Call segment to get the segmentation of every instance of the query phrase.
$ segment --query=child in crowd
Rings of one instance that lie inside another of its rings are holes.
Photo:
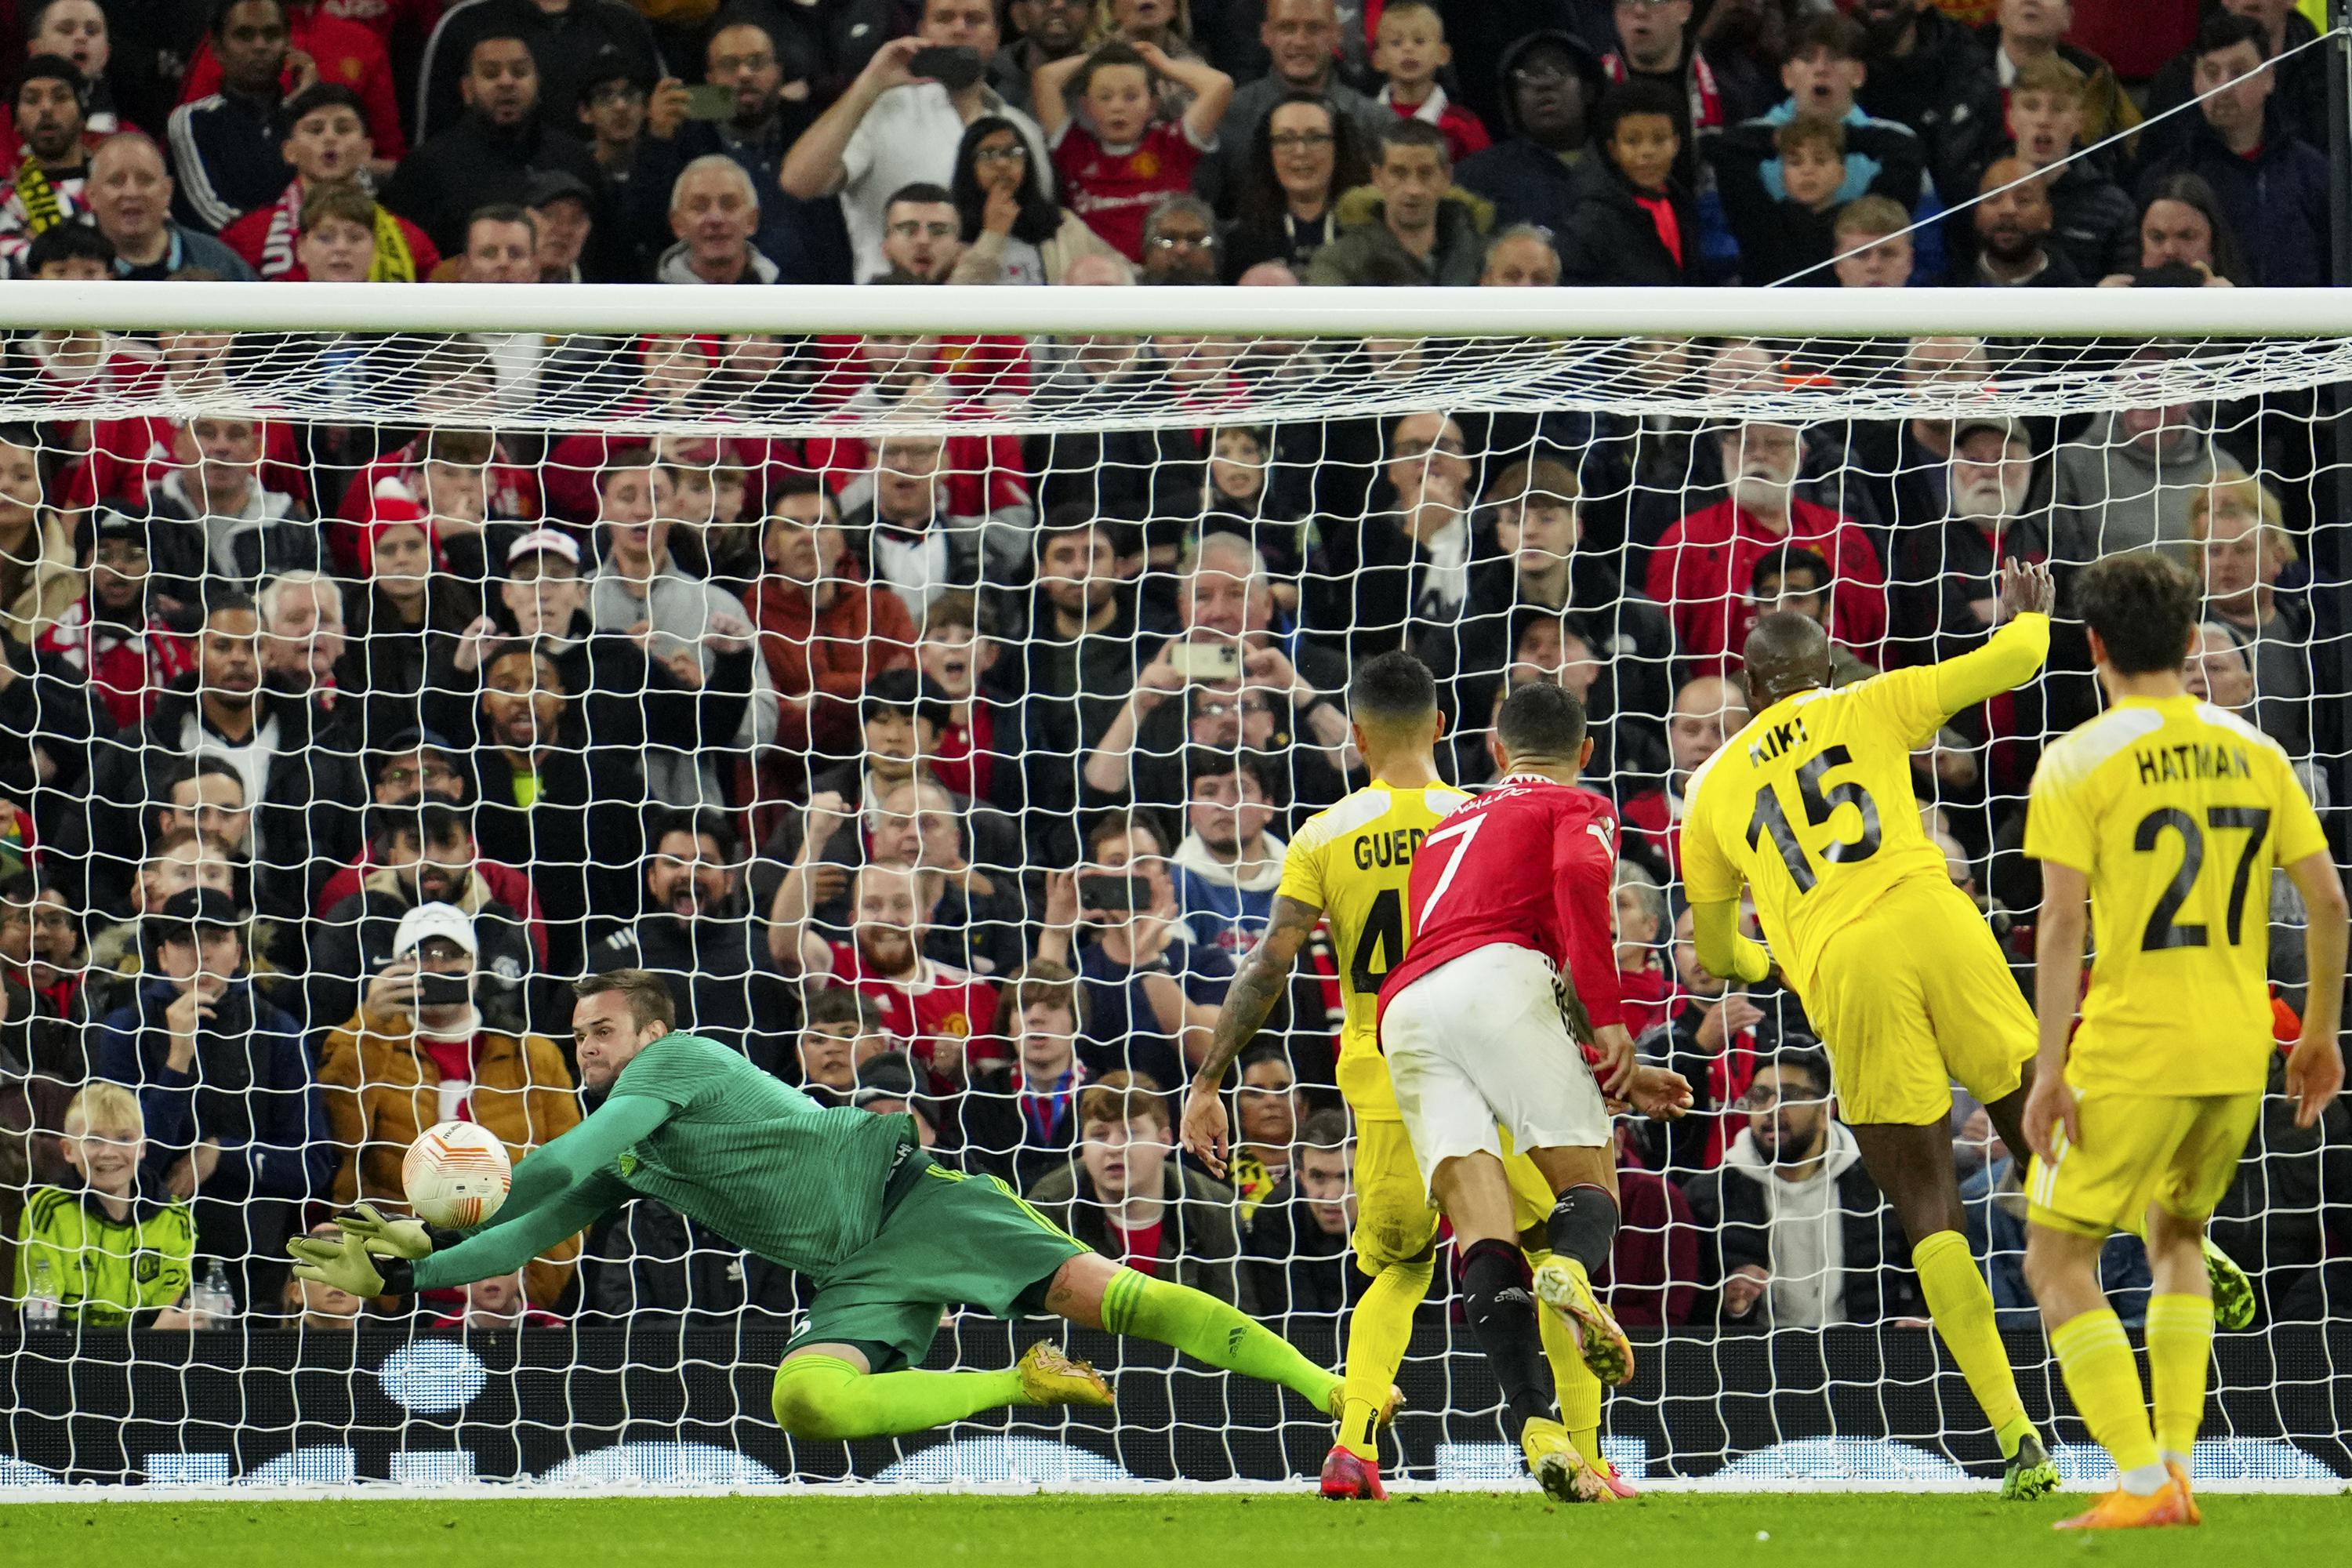
[[[1418,119],[1437,127],[1445,136],[1454,165],[1492,145],[1489,133],[1475,111],[1452,100],[1435,77],[1453,59],[1442,16],[1429,0],[1395,0],[1381,12],[1372,56],[1373,66],[1386,80],[1377,98],[1402,117]]]
[[[1193,171],[1204,154],[1216,150],[1216,129],[1234,92],[1232,78],[1201,61],[1172,59],[1152,44],[1113,42],[1087,54],[1048,63],[1036,72],[1032,83],[1037,119],[1049,136],[1066,204],[1131,262],[1142,264],[1144,219],[1160,199],[1190,190]],[[1192,91],[1192,101],[1177,122],[1160,117],[1156,83],[1166,77]]]
[[[1899,205],[1884,196],[1864,195],[1842,206],[1832,225],[1832,275],[1841,288],[1898,288],[1906,286],[1915,267],[1915,255],[1908,231],[1912,220]]]
[[[2047,244],[2064,254],[2084,279],[2134,270],[2139,259],[2138,215],[2135,203],[2095,158],[2074,157],[2081,131],[2084,81],[2081,71],[2066,60],[2053,54],[2021,65],[2007,96],[2007,121],[2015,155],[2038,171],[2057,170],[2047,186],[2054,224]],[[1951,226],[1955,239],[1974,237],[1963,216]]]
[[[64,1158],[81,1179],[80,1190],[49,1185],[32,1190],[20,1220],[13,1295],[20,1302],[37,1293],[58,1301],[61,1326],[187,1328],[194,1325],[181,1303],[190,1285],[195,1237],[191,1211],[184,1200],[142,1194],[138,1181],[145,1138],[142,1114],[134,1092],[120,1084],[95,1081],[79,1091],[66,1108],[62,1141]]]
[[[1672,286],[1696,282],[1699,224],[1690,195],[1673,176],[1681,144],[1674,90],[1653,80],[1638,79],[1609,88],[1594,114],[1594,140],[1602,156],[1589,160],[1578,173],[1568,223],[1557,237],[1562,284]]]
[[[1717,162],[1725,213],[1738,247],[1741,281],[1755,287],[1800,277],[1808,284],[1827,285],[1833,276],[1822,266],[1832,258],[1834,216],[1846,175],[1846,128],[1835,121],[1803,114],[1774,128],[1769,144],[1753,143],[1752,152],[1770,152],[1769,163],[1735,157]]]

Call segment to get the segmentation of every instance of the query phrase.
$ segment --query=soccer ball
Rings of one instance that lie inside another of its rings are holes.
[[[511,1184],[511,1165],[505,1147],[495,1136],[474,1123],[450,1121],[436,1124],[420,1134],[404,1154],[402,1175],[404,1192],[415,1215],[429,1225],[457,1228],[471,1227],[488,1220],[503,1204]]]

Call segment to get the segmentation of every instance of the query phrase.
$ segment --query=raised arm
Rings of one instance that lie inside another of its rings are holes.
[[[907,63],[924,45],[920,38],[911,36],[884,43],[837,100],[793,143],[781,164],[777,180],[784,194],[810,201],[840,191],[847,180],[845,153],[859,125],[883,94],[892,88],[920,80],[908,70]]]
[[[1182,127],[1193,145],[1205,149],[1214,145],[1220,123],[1234,94],[1234,79],[1201,58],[1172,58],[1154,45],[1142,42],[1136,50],[1154,69],[1194,95],[1183,117]]]
[[[1221,1179],[1224,1173],[1227,1121],[1221,1096],[1222,1079],[1227,1068],[1262,1028],[1287,985],[1298,953],[1324,913],[1318,906],[1279,894],[1274,900],[1269,924],[1259,942],[1244,958],[1230,985],[1206,1052],[1192,1079],[1182,1117],[1181,1135],[1183,1147]]]
[[[2055,590],[2047,565],[2010,561],[2002,564],[2000,612],[2007,621],[1981,647],[1936,666],[1936,700],[1947,714],[1960,712],[2025,682],[2043,665],[2050,647],[2050,613],[2054,605]]]
[[[1033,73],[1031,85],[1034,112],[1040,127],[1049,139],[1058,136],[1069,121],[1066,96],[1068,83],[1090,56],[1084,51],[1044,65]]]

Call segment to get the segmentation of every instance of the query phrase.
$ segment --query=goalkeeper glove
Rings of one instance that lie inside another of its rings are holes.
[[[291,1272],[295,1279],[318,1281],[358,1297],[404,1296],[414,1294],[414,1267],[406,1258],[372,1257],[360,1237],[348,1232],[338,1237],[299,1236],[289,1239],[288,1251],[296,1261]]]
[[[361,1203],[345,1214],[336,1216],[335,1223],[344,1235],[358,1239],[371,1255],[413,1261],[430,1256],[436,1248],[455,1245],[461,1237],[461,1233],[407,1218],[387,1218],[372,1204]]]

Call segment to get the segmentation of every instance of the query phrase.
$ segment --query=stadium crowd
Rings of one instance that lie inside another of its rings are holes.
[[[350,1326],[364,1304],[285,1275],[282,1242],[355,1199],[399,1199],[401,1153],[423,1126],[466,1118],[522,1152],[578,1122],[565,980],[625,966],[665,973],[683,1019],[826,1102],[911,1112],[943,1161],[1003,1177],[1092,1247],[1275,1317],[1341,1311],[1353,1293],[1348,1120],[1331,1087],[1337,989],[1323,949],[1239,1068],[1230,1184],[1178,1157],[1171,1118],[1302,821],[1364,781],[1341,701],[1349,658],[1405,645],[1438,674],[1457,781],[1490,779],[1485,729],[1513,682],[1559,681],[1588,704],[1598,744],[1587,782],[1620,810],[1617,957],[1643,1051],[1696,1086],[1693,1116],[1623,1129],[1614,1310],[1626,1323],[1729,1331],[1918,1317],[1905,1247],[1837,1115],[1825,1058],[1788,993],[1734,993],[1698,967],[1675,873],[1685,786],[1747,716],[1734,650],[1762,610],[1801,609],[1832,633],[1843,679],[1967,650],[1989,634],[2000,562],[2177,551],[2207,585],[2193,685],[2281,741],[2325,803],[2324,672],[2302,543],[2326,503],[2310,421],[2283,404],[2178,403],[2083,418],[1736,423],[1551,410],[1255,423],[1235,411],[1289,364],[1214,339],[447,337],[414,349],[404,416],[373,421],[107,413],[166,391],[226,406],[257,373],[226,337],[48,331],[5,342],[0,388],[60,416],[0,432],[0,1278],[16,1301],[94,1325],[274,1314],[319,1331]],[[201,9],[16,0],[21,48],[0,130],[0,262],[24,279],[1062,286],[1663,284],[2278,286],[2328,279],[2325,91],[2308,20],[2286,0],[2226,0],[2132,80],[2074,41],[2067,0],[2001,0],[1971,25],[1922,0],[230,0]],[[438,1328],[792,1312],[796,1281],[646,1199],[606,1227],[426,1309]],[[2038,744],[2095,710],[2084,647],[2064,626],[2047,678],[1955,722],[1914,761],[1937,839],[2029,984],[2037,874],[2018,846]],[[2216,1228],[2280,1319],[2321,1318],[2352,1289],[2352,1112],[2265,1122]],[[846,416],[1016,398],[1058,409],[1054,434],[751,438],[723,419],[785,375]],[[2025,1313],[2019,1163],[1964,1100],[1952,1143],[2000,1304]],[[1785,383],[1782,344],[1655,344],[1652,372],[1726,391]],[[1883,346],[1884,373],[1922,384],[1980,380],[2021,345],[1930,337]],[[521,416],[587,385],[628,416],[709,416],[709,434],[639,440]],[[1173,384],[1196,422],[1089,431],[1087,406]],[[2273,944],[2281,1035],[2297,1027],[2299,941]],[[1410,369],[1411,344],[1348,350],[1357,386]],[[304,351],[331,373],[365,347],[323,337]],[[2146,1272],[2119,1237],[2110,1283]]]

